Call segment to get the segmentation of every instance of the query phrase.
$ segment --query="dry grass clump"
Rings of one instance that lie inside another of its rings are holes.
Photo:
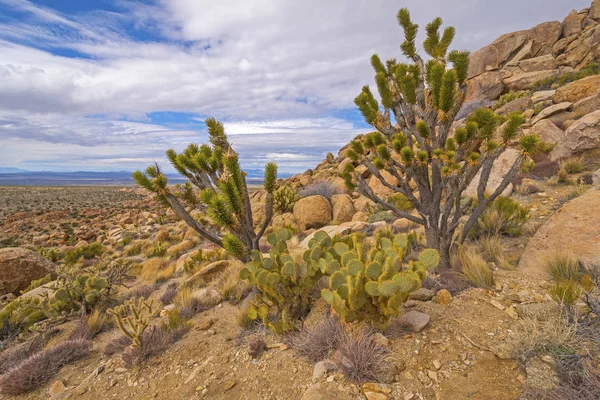
[[[559,302],[558,303],[569,307],[575,304],[580,298],[582,294],[581,288],[578,282],[570,280],[563,281],[558,281],[549,289],[549,293],[555,301]]]
[[[504,269],[511,270],[515,268],[504,258],[503,253],[503,249],[501,239],[497,236],[484,236],[479,239],[479,245],[484,256],[488,261],[496,263],[500,267]]]
[[[77,326],[69,336],[70,340],[84,339],[91,340],[98,334],[106,330],[112,326],[112,321],[105,312],[95,309],[93,312],[80,319]]]
[[[333,357],[346,377],[351,380],[359,383],[363,383],[369,381],[378,381],[380,376],[388,367],[386,360],[390,354],[388,349],[378,344],[374,339],[374,332],[370,330],[365,330],[352,336],[347,334],[343,335],[340,339]]]
[[[519,320],[513,331],[513,335],[509,339],[507,343],[509,352],[512,358],[518,359],[523,364],[533,357],[541,353],[548,352],[552,353],[558,351],[565,352],[565,350],[573,354],[579,343],[577,336],[577,326],[569,323],[568,318],[563,315],[558,315],[546,313],[533,317],[529,317]]]
[[[249,347],[248,354],[254,359],[258,359],[262,354],[264,352],[267,350],[267,345],[263,338],[257,337],[256,337],[249,343]]]
[[[238,326],[244,330],[247,330],[258,324],[258,318],[257,320],[253,320],[249,317],[248,312],[249,305],[244,306],[246,307],[242,307],[237,311],[236,318],[236,323]]]
[[[128,297],[130,298],[139,297],[146,299],[155,291],[156,291],[156,287],[152,285],[144,284],[134,288],[130,293]]]
[[[92,342],[88,340],[80,339],[78,340],[68,340],[58,344],[51,348],[33,355],[11,369],[0,378],[0,393],[7,395],[16,395],[28,392],[34,389],[54,376],[62,367],[71,363],[88,355],[92,346]]]
[[[162,295],[161,294],[160,300],[162,303],[166,305],[171,303],[177,294],[177,284],[174,282],[169,284]]]
[[[570,280],[575,281],[579,281],[581,277],[581,269],[578,260],[567,253],[563,253],[559,252],[546,259],[546,266],[548,273],[553,280],[558,281],[565,281]]]
[[[239,272],[245,266],[240,263],[230,263],[232,264],[219,275],[217,284],[216,286],[223,297],[225,299],[234,303],[237,303],[247,296],[252,289],[252,285],[248,281],[239,279]]]
[[[144,361],[162,352],[169,347],[172,342],[181,334],[179,332],[172,332],[162,327],[156,326],[152,326],[144,331],[142,338],[142,346],[129,346],[122,352],[121,356],[127,368],[138,365]]]
[[[193,240],[187,239],[179,243],[169,247],[167,251],[167,255],[173,259],[175,259],[186,253],[195,247],[196,243]]]
[[[49,341],[60,332],[58,329],[52,329],[47,332],[36,336],[33,340],[10,347],[0,353],[0,375],[3,374],[11,368],[15,367],[23,361],[42,350]]]
[[[474,249],[466,247],[463,247],[458,250],[458,261],[460,265],[461,275],[464,280],[476,287],[489,289],[494,287],[494,278],[493,273],[488,266],[487,261]]]
[[[336,318],[327,315],[319,321],[305,328],[298,332],[292,333],[286,337],[287,343],[296,350],[299,354],[306,357],[313,362],[317,362],[324,359],[333,352],[346,334],[343,327]]]
[[[584,169],[584,158],[580,156],[578,157],[572,157],[568,159],[564,160],[559,163],[559,168],[563,169],[568,174],[576,174],[582,172]]]
[[[108,356],[121,353],[129,346],[132,344],[132,340],[128,337],[120,333],[114,336],[108,343],[105,347],[103,353]]]
[[[147,260],[142,263],[142,267],[140,275],[141,278],[147,281],[153,280],[159,275],[163,273],[163,271],[170,270],[171,268],[170,262],[167,260],[159,258],[153,258]],[[174,266],[172,268],[174,271]]]

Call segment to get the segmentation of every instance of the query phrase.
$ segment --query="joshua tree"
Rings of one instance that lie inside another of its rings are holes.
[[[229,143],[222,124],[210,117],[206,122],[211,145],[190,144],[182,153],[176,153],[173,149],[169,149],[166,154],[174,168],[189,181],[176,190],[169,188],[166,177],[157,164],[148,167],[145,173],[138,171],[133,173],[134,181],[139,185],[156,194],[161,202],[170,207],[175,213],[204,238],[223,248],[236,257],[245,262],[249,260],[250,250],[259,250],[259,241],[270,223],[273,215],[273,193],[277,177],[277,166],[273,162],[265,165],[264,187],[266,194],[265,218],[257,232],[254,228],[254,221],[244,172],[240,168],[238,156]],[[190,212],[195,209],[200,209],[203,213],[199,219],[195,219]],[[227,234],[222,235],[222,230],[228,230]],[[199,194],[193,187],[199,188]]]
[[[441,18],[436,18],[426,26],[427,37],[422,46],[431,59],[426,62],[417,54],[415,43],[418,26],[412,22],[407,9],[401,9],[396,17],[404,31],[405,39],[400,48],[410,63],[399,63],[393,58],[384,64],[376,54],[372,56],[371,63],[375,71],[375,80],[381,100],[380,105],[367,85],[354,100],[366,121],[378,130],[352,142],[348,154],[355,164],[362,164],[386,187],[395,193],[404,195],[416,210],[415,215],[396,207],[393,202],[376,195],[359,173],[354,173],[354,165],[350,164],[343,174],[346,184],[397,215],[424,226],[428,247],[439,249],[442,266],[449,266],[449,253],[455,232],[463,217],[472,207],[472,212],[465,223],[460,240],[464,238],[490,202],[502,193],[537,144],[537,136],[523,135],[518,138],[523,117],[517,113],[503,119],[488,109],[479,109],[470,115],[464,123],[453,129],[453,123],[465,99],[469,58],[467,51],[447,51],[455,35],[454,27],[446,27],[440,37]],[[516,143],[522,151],[506,176],[492,194],[485,192],[493,163],[507,147]],[[476,202],[463,200],[463,193],[479,172]],[[387,181],[382,174],[384,170],[398,183]]]

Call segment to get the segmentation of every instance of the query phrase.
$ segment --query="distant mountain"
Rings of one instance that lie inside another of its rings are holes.
[[[6,167],[0,167],[0,186],[71,186],[80,185],[87,186],[105,185],[114,186],[129,186],[133,185],[133,180],[131,176],[131,172],[125,171],[106,171],[102,172],[90,171],[59,172],[49,171],[29,171],[16,168]],[[261,183],[263,176],[263,171],[251,169],[246,170],[248,181],[255,183]],[[170,183],[183,183],[186,179],[176,174],[167,174]],[[280,174],[282,178],[288,177],[292,174]]]

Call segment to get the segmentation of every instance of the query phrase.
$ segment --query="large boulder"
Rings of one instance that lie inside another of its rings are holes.
[[[296,202],[293,209],[293,213],[298,223],[303,229],[318,228],[325,226],[332,220],[332,207],[328,200],[324,196],[318,195],[313,196],[309,196],[301,199]]]
[[[487,192],[492,193],[499,187],[502,181],[509,171],[518,157],[519,153],[516,149],[506,149],[498,158],[494,163],[487,183],[486,190]],[[467,188],[465,192],[466,196],[476,197],[480,178],[480,170],[471,183]],[[502,194],[504,196],[508,196],[512,193],[513,185],[509,183],[509,184]]]
[[[552,150],[551,156],[556,157],[556,154],[572,154],[587,150],[600,148],[600,109],[576,121],[566,130],[562,141]]]
[[[587,97],[594,95],[600,91],[600,75],[595,75],[575,81],[557,89],[552,98],[555,103],[569,102],[574,103]]]
[[[551,120],[547,119],[543,119],[535,124],[529,131],[528,133],[538,135],[542,141],[548,143],[552,144],[557,145],[564,139],[564,131],[555,125]],[[560,158],[564,157],[563,153],[556,158],[551,160],[555,161]],[[557,156],[555,153],[555,157]]]
[[[598,21],[599,19],[600,21],[600,0],[593,0],[588,16],[593,19]]]
[[[481,75],[487,71],[494,70],[501,68],[510,57],[521,49],[528,39],[528,31],[519,31],[499,36],[493,43],[478,50],[471,54],[470,58],[468,74],[468,79]]]
[[[546,70],[552,70],[558,68],[558,64],[554,57],[550,53],[542,56],[524,60],[521,60],[518,65],[523,72],[532,72]]]
[[[0,250],[0,293],[4,294],[11,293],[17,295],[23,290],[27,288],[33,280],[37,280],[49,274],[55,277],[55,265],[51,262],[34,251],[22,248],[5,248]]]
[[[500,115],[507,115],[517,111],[522,112],[532,107],[531,97],[525,96],[516,99],[512,101],[497,109],[496,113]]]
[[[529,242],[519,262],[519,268],[524,274],[544,279],[548,278],[545,263],[546,258],[558,252],[572,255],[585,263],[600,264],[600,224],[598,224],[598,215],[600,215],[600,190],[591,189],[579,197],[567,203],[561,208],[540,228]]]
[[[534,124],[541,120],[562,112],[568,110],[573,104],[569,102],[565,102],[563,103],[556,104],[542,110],[536,117],[532,119],[531,123]]]
[[[331,202],[333,210],[333,224],[340,224],[346,222],[352,221],[352,218],[356,211],[351,197],[346,194],[339,194],[333,196]]]

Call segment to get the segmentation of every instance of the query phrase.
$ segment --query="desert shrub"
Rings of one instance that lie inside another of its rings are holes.
[[[36,335],[31,341],[17,344],[6,349],[0,353],[0,375],[5,373],[36,353],[40,352],[49,341],[51,339],[59,333],[59,329],[51,329],[43,333]]]
[[[274,209],[283,213],[291,212],[295,203],[300,197],[298,193],[295,189],[288,185],[282,185],[274,191],[273,196]]]
[[[107,344],[104,349],[103,353],[108,356],[122,353],[127,347],[131,346],[132,342],[130,338],[120,333],[114,336]]]
[[[325,181],[318,181],[300,190],[298,193],[300,197],[307,197],[316,195],[320,195],[326,197],[329,201],[334,195],[342,193],[337,187]]]
[[[38,248],[37,252],[44,257],[53,262],[57,262],[61,259],[63,258],[64,254],[56,248],[46,248],[40,247],[42,248]]]
[[[582,292],[579,283],[580,282],[569,280],[556,281],[553,286],[549,289],[549,293],[555,301],[567,307],[571,307],[581,298]]]
[[[479,240],[479,245],[485,258],[490,261],[497,263],[501,267],[505,269],[511,269],[511,267],[504,257],[503,254],[502,244],[498,236],[482,236]]]
[[[579,281],[581,277],[581,269],[578,260],[565,252],[559,252],[545,260],[547,272],[554,281],[566,281],[568,280]]]
[[[526,97],[531,93],[528,91],[512,91],[512,90],[502,95],[493,103],[492,108],[494,111],[509,103],[519,98]]]
[[[147,299],[155,290],[156,292],[156,287],[150,285],[145,284],[138,286],[133,289],[129,296],[131,298],[133,297],[137,297]]]
[[[464,280],[476,287],[489,289],[494,287],[494,280],[493,273],[490,269],[485,259],[477,252],[473,249],[467,247],[463,247],[458,251],[458,255],[460,262],[461,270],[461,274]]]
[[[158,242],[153,245],[153,246],[149,248],[149,250],[147,254],[148,257],[163,257],[167,252],[168,247],[168,243],[164,242]]]
[[[127,245],[124,250],[125,255],[129,257],[140,255],[144,250],[148,248],[149,243],[145,240],[136,240]]]
[[[596,62],[592,62],[584,66],[581,70],[569,72],[558,77],[549,77],[545,79],[539,81],[534,84],[534,91],[553,89],[566,85],[568,83],[572,82],[591,76],[600,74],[600,64]]]
[[[286,338],[286,342],[292,347],[301,355],[313,362],[321,361],[330,355],[342,341],[345,334],[344,328],[337,319],[329,315],[324,315],[324,317],[317,322],[311,325],[303,327],[300,331],[289,334]]]
[[[173,332],[181,332],[185,331],[189,329],[191,325],[190,324],[185,317],[185,315],[181,315],[180,311],[178,309],[174,309],[167,313],[166,318],[163,322],[162,326],[165,330]]]
[[[51,276],[51,274],[47,274],[47,275],[37,280],[35,280],[31,281],[29,286],[25,289],[21,291],[21,295],[35,289],[48,283],[52,281]]]
[[[521,236],[523,225],[529,220],[530,214],[529,208],[522,205],[512,198],[499,196],[482,215],[478,221],[479,234],[486,236],[504,234],[511,236]]]
[[[248,313],[248,306],[246,306],[239,309],[236,314],[236,324],[241,328],[244,330],[250,329],[252,326],[256,324],[256,320],[251,319]]]
[[[582,172],[584,169],[584,161],[583,157],[571,157],[571,158],[561,161],[559,164],[560,167],[565,169],[565,171],[569,174],[576,174]]]
[[[386,360],[389,356],[389,350],[376,342],[374,338],[374,332],[369,330],[365,330],[355,335],[343,335],[336,347],[337,350],[334,356],[341,366],[342,371],[347,378],[355,382],[362,383],[369,381],[378,381],[382,373],[387,367]]]
[[[250,341],[248,353],[252,359],[259,359],[263,352],[267,351],[267,345],[263,338],[257,337],[253,339]]]
[[[531,184],[522,184],[517,187],[517,193],[524,196],[533,194],[538,193],[542,191],[537,185]]]
[[[414,207],[413,205],[404,194],[400,193],[395,194],[388,197],[387,202],[394,205],[397,209],[399,209],[403,211],[409,211],[415,208]]]
[[[391,222],[395,221],[398,217],[388,211],[380,211],[373,214],[368,217],[368,222],[370,223],[381,222],[379,221]]]
[[[100,256],[104,252],[104,248],[101,244],[97,242],[93,242],[93,243],[80,247],[74,249],[65,253],[63,259],[66,264],[74,264],[82,258],[88,260]]]
[[[177,294],[177,284],[173,282],[169,284],[162,295],[161,294],[160,300],[162,303],[166,305],[171,303]]]
[[[166,350],[176,338],[173,332],[168,331],[161,327],[153,326],[143,332],[142,338],[140,346],[129,346],[121,353],[121,357],[127,368],[140,364],[144,361]]]
[[[54,376],[62,367],[71,363],[88,355],[92,346],[92,342],[88,340],[67,340],[47,350],[35,354],[16,366],[0,377],[0,393],[7,395],[18,395],[32,390],[44,383]]]
[[[571,349],[568,351],[575,354],[578,343],[576,335],[577,327],[571,324],[566,316],[562,316],[549,313],[545,313],[532,317],[527,317],[518,321],[516,326],[512,330],[512,334],[508,339],[507,343],[510,357],[518,360],[524,365],[530,359],[542,353],[555,351],[557,349]]]
[[[107,314],[97,309],[79,320],[77,325],[73,332],[69,335],[69,339],[73,340],[78,339],[84,339],[91,340],[98,334],[106,330],[111,326],[111,322]]]
[[[124,335],[131,339],[132,343],[132,347],[140,347],[143,345],[144,331],[148,328],[150,319],[156,315],[157,310],[154,306],[152,300],[147,300],[140,298],[136,298],[125,301],[125,303],[106,311],[113,316],[119,328]]]
[[[207,250],[199,249],[192,254],[186,261],[184,264],[184,272],[189,275],[192,275],[198,271],[202,267],[208,264],[224,259],[225,255],[222,249]]]

